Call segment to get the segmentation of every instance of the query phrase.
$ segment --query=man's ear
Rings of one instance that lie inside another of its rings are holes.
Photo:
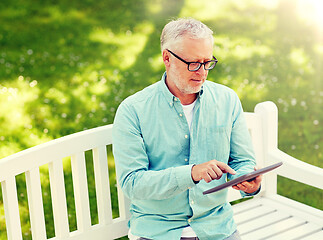
[[[170,65],[170,56],[169,52],[165,49],[165,51],[164,49],[162,53],[163,61],[166,67],[169,67]]]

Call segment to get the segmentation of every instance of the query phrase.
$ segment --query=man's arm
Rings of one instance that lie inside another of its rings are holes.
[[[233,120],[231,136],[230,147],[230,157],[228,165],[234,169],[238,173],[233,176],[229,174],[228,175],[229,180],[233,179],[242,175],[253,171],[256,165],[255,156],[252,143],[250,136],[243,113],[243,110],[239,98],[236,96],[235,104],[233,110]],[[242,191],[242,195],[249,195],[253,193],[257,193],[259,188],[261,184],[262,176],[258,176],[255,180],[251,181],[250,182],[246,181],[237,185],[232,188]]]
[[[115,159],[116,169],[119,182],[123,191],[128,198],[133,199],[147,199],[158,200],[168,198],[176,195],[195,185],[191,177],[191,171],[192,165],[188,165],[164,169],[165,170],[155,171],[149,170],[149,158],[146,152],[145,144],[141,132],[139,120],[133,108],[126,103],[122,103],[119,107],[114,121],[113,134],[113,152]]]

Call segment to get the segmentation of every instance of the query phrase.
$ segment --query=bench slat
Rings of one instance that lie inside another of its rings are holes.
[[[77,230],[78,231],[73,231],[68,239],[69,240],[100,240],[110,240],[119,239],[120,237],[127,236],[128,230],[127,223],[129,222],[126,220],[122,220],[119,218],[113,220],[112,224],[106,225],[104,227],[99,224],[95,225],[91,227],[91,231],[81,233]],[[55,237],[50,239],[48,240],[62,240],[62,239]]]
[[[21,223],[20,222],[19,207],[18,203],[17,194],[16,181],[14,176],[9,178],[1,183],[3,195],[3,201],[5,213],[6,221],[7,232],[8,240],[18,240],[22,239]]]
[[[246,222],[253,220],[254,218],[258,218],[270,213],[274,212],[275,210],[271,208],[264,206],[258,206],[260,207],[251,208],[251,209],[240,214],[236,214],[235,216],[235,220],[238,225],[243,223]]]
[[[323,239],[323,229],[321,229],[321,230],[315,233],[309,235],[305,237],[305,236],[301,239],[303,240],[315,240],[313,239],[317,240],[315,239],[319,240]]]
[[[107,159],[107,154],[105,146],[101,146],[93,149],[93,159],[95,178],[97,201],[99,223],[104,225],[112,223],[112,211],[110,189],[109,177]]]
[[[260,167],[264,167],[264,155],[263,142],[258,139],[263,139],[262,127],[261,123],[260,118],[259,116],[251,113],[244,113],[244,115],[246,119],[247,125],[252,141],[254,148],[255,155],[257,160],[257,166]]]
[[[76,213],[77,223],[77,229],[82,232],[90,229],[91,225],[91,220],[89,202],[88,186],[87,179],[85,159],[84,152],[80,152],[71,156],[71,166],[72,170],[73,182],[74,193]]]
[[[242,234],[246,234],[255,230],[256,229],[264,228],[265,226],[270,225],[275,223],[286,219],[290,217],[288,214],[279,212],[280,211],[276,211],[260,217],[257,217],[249,221],[238,225],[238,229],[241,235]],[[244,213],[247,214],[249,213]]]
[[[302,219],[306,219],[306,221],[316,223],[320,225],[323,229],[323,211],[320,210],[301,203],[287,198],[279,195],[275,195],[264,198],[262,201],[268,206],[272,207],[281,211],[287,212],[294,216]]]
[[[29,209],[31,225],[32,238],[36,240],[46,239],[46,231],[44,215],[43,204],[41,185],[40,177],[39,168],[36,168],[26,172],[26,182],[28,198]]]
[[[236,215],[241,213],[245,211],[250,211],[248,210],[252,209],[256,207],[259,207],[263,205],[260,201],[255,201],[255,199],[251,200],[251,199],[242,203],[237,204],[233,206],[233,213]]]
[[[295,228],[293,228],[283,233],[276,236],[274,236],[270,238],[267,239],[270,240],[279,239],[290,240],[295,239],[295,236],[299,236],[299,239],[304,239],[300,236],[306,236],[311,234],[320,230],[322,230],[322,227],[319,226],[314,224],[309,223],[305,223],[305,224],[299,226]]]
[[[257,239],[263,239],[268,238],[272,236],[274,236],[290,229],[301,225],[305,223],[305,221],[301,219],[291,217],[287,219],[279,222],[273,223],[275,224],[265,226],[264,228],[260,228],[256,230],[243,235],[242,233],[240,237],[244,240],[244,239],[248,240],[252,239],[256,240]]]
[[[48,164],[49,170],[50,184],[52,200],[53,213],[54,219],[55,233],[56,237],[61,238],[67,238],[69,235],[69,230],[68,215],[67,210],[66,197],[64,181],[64,176],[63,171],[62,160],[58,159]]]

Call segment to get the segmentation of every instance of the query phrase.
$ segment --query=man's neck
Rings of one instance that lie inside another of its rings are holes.
[[[187,94],[184,96],[175,96],[178,97],[180,100],[182,105],[188,105],[192,103],[196,100],[197,94],[195,93],[193,94]]]

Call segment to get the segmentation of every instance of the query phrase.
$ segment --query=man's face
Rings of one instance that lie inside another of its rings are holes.
[[[189,71],[186,63],[183,62],[171,54],[168,51],[169,62],[166,66],[167,76],[167,84],[169,89],[174,95],[178,97],[183,96],[190,94],[194,94],[200,91],[202,85],[205,81],[209,72],[203,68],[205,66],[201,66],[199,70],[194,72]],[[212,60],[213,45],[211,39],[192,39],[187,37],[179,42],[179,47],[170,50],[183,59],[188,62],[200,62],[202,63],[207,61]]]

